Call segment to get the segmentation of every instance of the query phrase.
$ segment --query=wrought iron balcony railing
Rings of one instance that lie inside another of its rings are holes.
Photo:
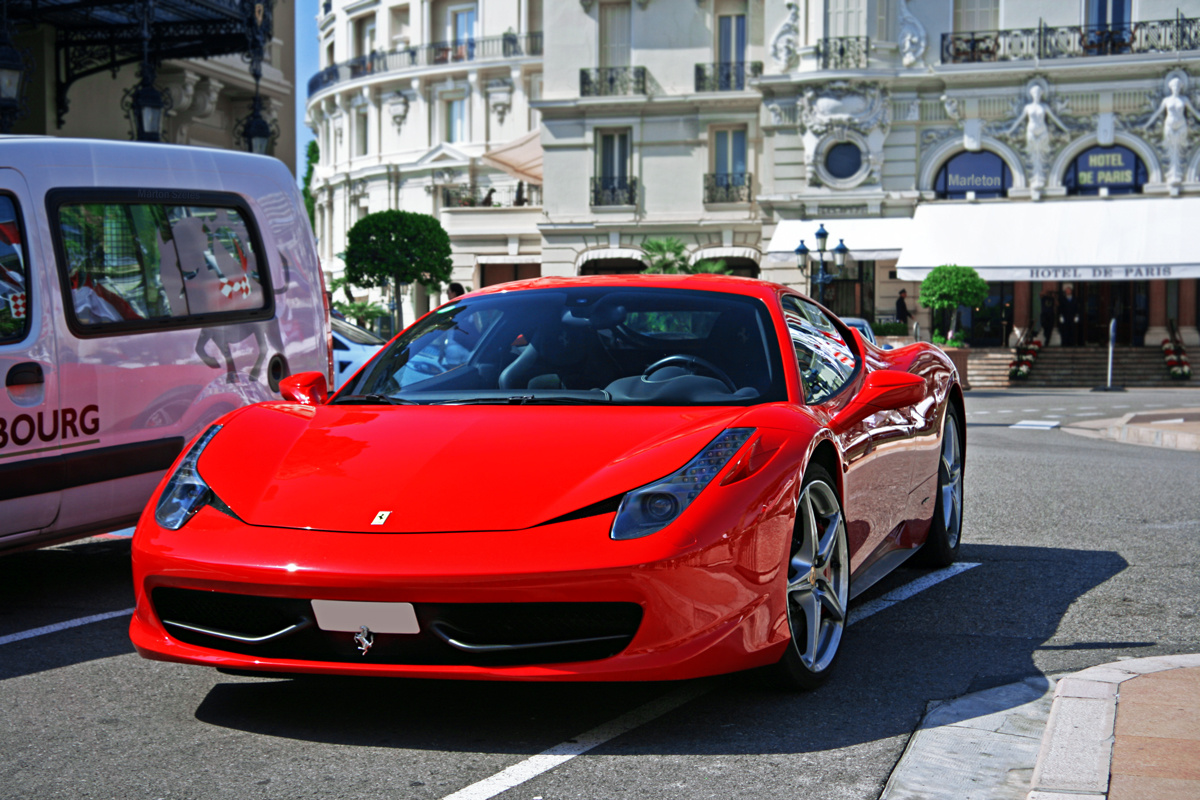
[[[535,32],[526,34],[505,34],[501,36],[417,45],[386,52],[376,52],[333,65],[319,72],[310,79],[308,86],[309,95],[341,82],[371,75],[398,71],[412,68],[482,61],[502,60],[543,54],[543,33]]]
[[[752,189],[752,173],[711,173],[704,175],[704,202],[709,204],[730,203],[747,203],[751,201]]]
[[[637,204],[638,181],[633,177],[591,177],[591,206],[632,206]]]
[[[601,68],[580,70],[580,97],[606,96],[646,95],[646,69],[642,67],[603,67]]]
[[[863,36],[851,36],[826,38],[819,40],[817,47],[818,55],[822,69],[862,69],[868,66],[870,43],[869,37]]]
[[[721,62],[709,64],[700,63],[695,65],[695,92],[738,91],[746,90],[748,79],[761,77],[763,70],[763,62]]]
[[[442,186],[442,208],[493,208],[540,207],[542,203],[541,197],[542,187],[535,184],[527,184],[523,182],[517,186],[508,185],[499,187],[490,187],[486,191],[476,186]]]
[[[942,63],[976,63],[1134,54],[1169,53],[1200,49],[1200,19],[1178,16],[1174,19],[1143,21],[1119,25],[1042,26],[1027,28],[942,34]]]

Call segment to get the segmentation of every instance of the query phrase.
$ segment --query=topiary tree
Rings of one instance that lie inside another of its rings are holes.
[[[951,315],[950,327],[946,337],[948,341],[954,337],[957,327],[959,305],[976,306],[984,303],[988,295],[988,285],[973,268],[954,265],[943,265],[935,268],[922,281],[919,300],[924,305],[936,311],[949,311]]]
[[[674,236],[663,239],[648,239],[643,244],[643,249],[646,254],[647,267],[642,270],[643,274],[671,274],[728,273],[724,260],[700,260],[691,265],[688,261],[685,244]]]
[[[435,217],[424,214],[395,210],[389,210],[366,215],[348,231],[348,246],[343,256],[346,266],[344,276],[352,285],[368,287],[394,287],[394,297],[401,297],[401,286],[418,283],[433,291],[449,280],[452,266],[449,236]],[[397,330],[403,327],[398,303]]]

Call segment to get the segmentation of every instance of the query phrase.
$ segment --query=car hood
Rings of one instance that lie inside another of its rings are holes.
[[[524,529],[555,519],[667,475],[682,466],[747,409],[547,406],[323,406],[315,408],[287,403],[267,403],[247,408],[234,415],[206,448],[198,469],[211,488],[242,520],[255,525],[341,531],[401,533]],[[390,512],[382,524],[371,524],[382,512]]]

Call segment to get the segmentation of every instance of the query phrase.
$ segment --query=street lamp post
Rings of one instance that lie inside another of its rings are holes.
[[[817,255],[819,259],[819,267],[818,272],[810,278],[817,287],[817,299],[819,304],[824,305],[824,287],[834,279],[834,274],[841,271],[844,267],[849,250],[844,244],[844,240],[839,240],[839,244],[832,251],[835,269],[835,273],[827,272],[825,258],[827,250],[827,242],[829,235],[822,223],[815,234],[817,242]],[[794,252],[797,259],[797,265],[802,274],[807,274],[808,259],[811,253],[802,240]]]

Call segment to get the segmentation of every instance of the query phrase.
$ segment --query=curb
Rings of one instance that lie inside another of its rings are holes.
[[[1133,659],[1095,666],[1059,679],[1038,756],[1028,800],[1106,800],[1108,792],[1119,687],[1123,682],[1143,675],[1167,670],[1200,666],[1200,654]]]

